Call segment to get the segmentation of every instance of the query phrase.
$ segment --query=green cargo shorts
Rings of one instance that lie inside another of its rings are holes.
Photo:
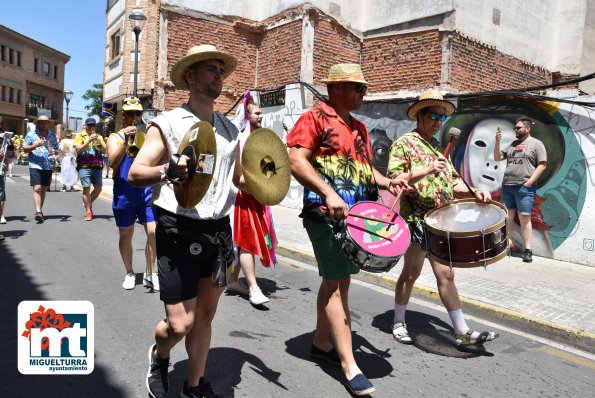
[[[319,222],[304,218],[303,223],[313,247],[313,249],[318,265],[319,275],[328,280],[339,280],[348,277],[352,274],[356,274],[360,271],[358,267],[349,261],[341,251],[339,242],[336,236],[333,226],[327,223]]]

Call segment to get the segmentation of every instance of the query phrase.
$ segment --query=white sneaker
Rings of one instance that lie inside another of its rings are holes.
[[[148,276],[144,275],[143,278],[143,285],[144,287],[153,289],[155,291],[159,291],[159,281],[158,274],[156,273],[152,273],[152,274]]]
[[[6,220],[4,216],[1,216],[0,219],[0,224],[6,224]]]
[[[127,290],[131,290],[135,288],[136,276],[134,272],[131,272],[126,275],[122,285],[123,288]]]
[[[260,289],[259,289],[252,291],[249,295],[249,302],[254,305],[260,305],[269,302],[269,299],[262,293]]]

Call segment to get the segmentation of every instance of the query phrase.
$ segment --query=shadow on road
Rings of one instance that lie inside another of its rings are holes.
[[[451,326],[438,318],[424,313],[408,310],[406,317],[408,331],[414,342],[414,346],[428,353],[455,358],[460,358],[464,359],[482,356],[493,356],[493,354],[487,351],[484,346],[480,345],[461,348],[456,347],[454,336],[454,332]],[[390,310],[382,314],[375,316],[371,325],[388,334],[392,335],[393,316],[394,312]]]
[[[235,396],[237,387],[242,381],[241,372],[246,363],[249,369],[263,378],[262,382],[267,382],[272,383],[279,387],[278,396],[290,396],[288,389],[279,381],[281,373],[269,368],[261,359],[256,356],[234,348],[224,347],[216,347],[209,350],[205,377],[211,384],[215,393],[219,396],[226,398]],[[184,360],[174,364],[173,369],[169,377],[170,387],[169,396],[176,397],[180,394],[187,372],[188,361]],[[237,391],[239,396],[246,396],[241,391]]]
[[[0,242],[0,272],[5,283],[0,291],[0,311],[3,315],[3,319],[0,323],[0,335],[4,339],[0,347],[0,374],[2,374],[2,396],[9,397],[23,397],[48,396],[65,398],[98,397],[124,397],[122,391],[110,384],[114,377],[109,377],[104,369],[96,361],[94,371],[89,375],[23,375],[18,371],[17,358],[17,352],[18,338],[22,338],[16,329],[24,329],[24,325],[17,325],[18,320],[17,307],[20,302],[26,300],[48,300],[41,293],[37,286],[32,282],[30,272],[20,260],[18,254],[11,250],[10,240],[24,235],[26,231],[8,231],[3,232],[8,239]]]
[[[359,368],[369,379],[379,379],[387,376],[391,374],[393,370],[392,364],[385,359],[392,356],[386,351],[382,351],[377,349],[367,340],[355,332],[352,332],[352,342],[354,353],[354,357]],[[286,352],[293,356],[306,361],[317,363],[323,371],[343,385],[345,380],[341,367],[310,357],[309,353],[315,332],[311,332],[297,336],[286,341]],[[347,387],[345,387],[348,393]]]

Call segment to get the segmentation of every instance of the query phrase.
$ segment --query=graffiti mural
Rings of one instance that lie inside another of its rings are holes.
[[[493,155],[496,130],[501,129],[503,136],[501,148],[505,148],[514,138],[514,122],[518,117],[526,116],[534,120],[533,135],[544,143],[548,157],[547,168],[538,181],[537,197],[532,216],[534,231],[533,249],[536,255],[595,265],[595,209],[587,204],[593,201],[595,184],[592,171],[595,157],[595,109],[571,103],[537,100],[524,96],[502,95],[458,100],[456,113],[449,118],[437,134],[438,138],[445,147],[449,138],[446,132],[452,127],[458,127],[462,133],[456,141],[450,156],[456,168],[471,186],[490,191],[496,201],[500,198],[500,190],[506,161],[495,162]],[[414,122],[407,120],[405,114],[408,104],[366,104],[360,111],[358,118],[364,121],[370,130],[373,143],[378,140],[380,146],[386,146],[385,135],[394,140],[414,127]],[[522,248],[522,241],[518,228],[511,234],[517,248]],[[582,102],[588,102],[590,98],[581,97]]]
[[[538,181],[537,197],[532,216],[534,235],[533,250],[536,255],[579,263],[595,265],[595,204],[595,160],[595,97],[577,97],[575,102],[552,99],[536,99],[526,95],[505,94],[456,99],[457,110],[444,124],[437,137],[445,147],[448,141],[447,131],[452,127],[460,128],[461,134],[456,140],[450,156],[456,168],[471,186],[491,191],[495,201],[499,199],[505,161],[495,162],[493,155],[496,131],[500,129],[503,134],[501,148],[505,148],[515,137],[513,129],[515,120],[522,115],[534,120],[533,135],[544,143],[548,157],[547,168]],[[365,103],[354,115],[365,124],[370,132],[375,168],[385,172],[391,142],[415,127],[415,122],[407,118],[406,112],[413,99],[409,103],[405,100]],[[283,139],[305,109],[307,94],[303,87],[287,86],[285,105],[263,109],[263,126],[272,129]],[[288,195],[281,205],[294,208],[301,208],[303,191],[301,185],[292,179]],[[518,228],[511,234],[516,247],[522,250],[522,241]]]

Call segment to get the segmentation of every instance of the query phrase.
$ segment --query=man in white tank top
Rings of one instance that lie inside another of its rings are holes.
[[[211,277],[217,267],[229,267],[234,259],[229,215],[233,209],[235,199],[231,184],[243,189],[244,185],[239,159],[237,128],[224,116],[214,111],[214,101],[221,92],[224,79],[233,72],[237,64],[237,59],[209,45],[194,46],[172,67],[171,80],[177,89],[189,90],[189,101],[181,107],[165,113],[153,119],[147,132],[146,140],[129,171],[129,182],[136,186],[161,185],[156,194],[154,203],[157,215],[156,239],[161,301],[165,304],[167,319],[156,324],[155,342],[149,349],[149,369],[146,382],[150,397],[165,397],[168,390],[168,370],[170,351],[185,336],[188,356],[188,371],[181,397],[209,396],[213,394],[210,384],[204,378],[207,355],[210,345],[211,325],[223,287],[215,287]],[[214,127],[216,134],[217,153],[213,179],[206,194],[198,205],[188,210],[178,205],[171,184],[167,183],[171,179],[185,179],[188,175],[186,156],[171,161],[183,137],[190,127],[198,121],[206,121]]]

